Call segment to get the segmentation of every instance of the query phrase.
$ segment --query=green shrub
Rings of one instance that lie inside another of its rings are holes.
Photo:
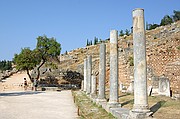
[[[134,66],[134,60],[132,56],[130,56],[128,60],[130,65],[130,66]]]

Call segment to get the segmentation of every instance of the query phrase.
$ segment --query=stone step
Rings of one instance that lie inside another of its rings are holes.
[[[110,108],[110,111],[113,115],[114,116],[118,119],[129,119],[129,109],[123,108]]]

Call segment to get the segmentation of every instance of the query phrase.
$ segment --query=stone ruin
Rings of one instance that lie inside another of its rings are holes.
[[[56,69],[52,69],[49,67],[44,67],[40,69],[40,80],[38,82],[38,86],[42,88],[43,91],[45,86],[47,89],[47,90],[51,90],[49,89],[51,86],[51,88],[56,87],[59,89],[57,90],[61,89],[63,90],[64,89],[80,89],[81,87],[81,81],[83,80],[83,76],[78,72],[69,70],[65,70],[61,69],[62,70]],[[37,74],[37,73],[36,69],[31,72],[31,74],[32,78],[36,78]],[[48,88],[46,87],[50,87]]]
[[[106,68],[106,47],[104,43],[100,44],[100,48],[99,53],[100,53],[99,64],[99,89],[98,94],[95,96],[97,90],[96,81],[96,77],[92,72],[92,56],[88,55],[86,59],[84,59],[84,74],[83,91],[92,98],[92,100],[103,107],[107,111],[112,113],[115,117],[123,119],[138,119],[147,118],[153,113],[150,110],[148,103],[147,79],[147,75],[146,44],[145,36],[144,17],[144,10],[142,9],[136,9],[134,10],[133,11],[133,44],[134,50],[133,48],[134,54],[134,80],[132,80],[128,89],[129,92],[134,92],[134,102],[133,109],[131,110],[121,108],[121,105],[118,100],[119,85],[118,72],[122,72],[118,70],[118,32],[115,30],[111,30],[110,35],[110,56],[109,54],[110,60],[110,78],[109,76],[110,83],[109,98],[108,102],[105,96],[105,90]],[[168,79],[163,77],[161,77],[158,82],[155,77],[154,79],[153,77],[153,85],[149,91],[153,91],[151,90],[156,88],[158,93],[163,95],[170,96],[170,84]],[[120,86],[120,90],[123,90],[123,85],[121,82]]]

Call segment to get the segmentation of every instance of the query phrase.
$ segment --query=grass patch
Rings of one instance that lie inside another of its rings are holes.
[[[114,117],[105,110],[101,107],[103,106],[99,106],[95,104],[97,103],[92,102],[86,95],[84,92],[77,91],[73,91],[74,100],[76,104],[79,109],[79,115],[80,115],[79,119],[85,119],[83,118],[88,119],[115,119],[115,117]]]
[[[163,96],[150,96],[149,95],[148,100],[149,107],[154,114],[153,113],[154,118],[161,119],[179,119],[180,111],[180,101],[178,100],[174,100],[169,97]],[[116,117],[114,117],[109,113],[106,112],[102,107],[103,106],[98,106],[94,103],[87,97],[85,93],[76,91],[72,93],[74,95],[76,100],[76,104],[80,109],[80,111],[81,119],[83,118],[88,119],[113,119]],[[119,97],[119,101],[121,104],[123,108],[125,108],[132,109],[133,107],[134,102],[134,98],[133,94],[125,93],[120,93]]]
[[[179,119],[180,111],[180,101],[178,100],[174,100],[169,97],[163,96],[149,96],[148,99],[149,108],[150,108],[152,112],[154,112],[153,116],[158,119]],[[134,100],[133,102],[134,97],[133,94],[120,93],[119,100],[119,101],[122,105],[123,109],[124,108],[132,109],[133,108]]]
[[[180,50],[180,46],[177,46],[177,49]]]

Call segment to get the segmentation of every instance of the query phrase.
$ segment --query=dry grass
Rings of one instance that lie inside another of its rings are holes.
[[[153,112],[153,117],[157,119],[179,119],[180,117],[180,101],[178,100],[174,100],[168,97],[162,96],[152,96],[148,97],[148,102],[150,110]],[[79,107],[84,118],[89,119],[103,119],[113,119],[114,117],[106,112],[105,110],[100,107],[99,107],[88,98],[85,93],[79,92],[73,92],[75,97],[77,106]],[[125,108],[131,109],[133,108],[134,98],[132,94],[126,93],[120,93],[119,100],[119,101],[124,109]],[[108,98],[108,93],[107,96]]]
[[[155,117],[157,119],[179,119],[180,117],[180,101],[178,100],[174,100],[168,97],[162,96],[157,96],[155,97],[152,96],[148,97],[148,103],[150,108],[153,113],[154,111],[153,117]],[[130,109],[132,109],[134,101],[133,99],[133,95],[132,94],[123,93],[119,95],[121,96],[120,97],[119,100],[122,105],[122,107]]]
[[[75,100],[75,102],[79,109],[79,113],[80,117],[78,118],[83,119],[83,118],[87,119],[115,119],[115,117],[114,117],[109,113],[104,110],[101,106],[98,106],[89,99],[83,92],[77,91],[73,91],[73,95]]]

